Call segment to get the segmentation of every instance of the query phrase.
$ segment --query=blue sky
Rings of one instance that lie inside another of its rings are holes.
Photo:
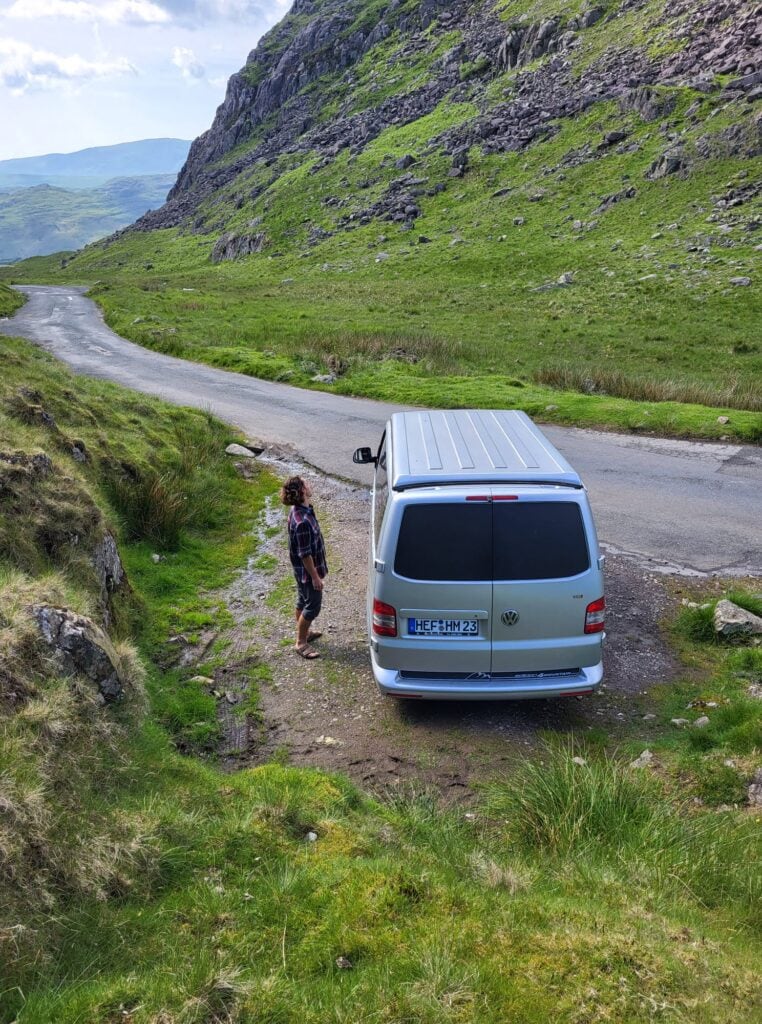
[[[154,137],[194,138],[208,128],[223,97],[228,76],[243,65],[261,35],[285,14],[292,0],[95,0],[0,0],[0,159],[60,152]]]

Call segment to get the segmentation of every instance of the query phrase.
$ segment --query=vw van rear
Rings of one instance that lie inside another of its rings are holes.
[[[375,463],[367,617],[374,677],[382,692],[399,697],[443,699],[519,699],[589,694],[601,683],[604,610],[603,565],[587,495],[579,476],[524,413],[514,411],[409,411],[392,416],[377,451],[357,449],[355,461]]]

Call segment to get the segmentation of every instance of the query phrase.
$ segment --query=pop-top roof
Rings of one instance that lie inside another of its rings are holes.
[[[582,487],[581,478],[524,412],[509,410],[456,410],[452,411],[414,411],[397,413],[392,416],[391,442],[392,486],[395,490],[449,484],[487,483],[492,484],[549,484]]]

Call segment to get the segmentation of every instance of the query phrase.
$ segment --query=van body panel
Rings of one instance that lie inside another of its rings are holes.
[[[522,412],[472,411],[395,413],[388,424],[379,449],[379,465],[374,483],[367,614],[374,676],[381,691],[399,696],[465,699],[515,699],[591,692],[600,683],[603,633],[584,634],[586,608],[604,595],[598,544],[587,495],[577,474]],[[373,599],[392,607],[396,614],[396,637],[372,634]]]

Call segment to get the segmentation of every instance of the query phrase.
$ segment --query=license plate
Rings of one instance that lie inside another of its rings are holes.
[[[408,634],[415,636],[437,636],[460,637],[478,636],[478,621],[469,619],[440,619],[412,618],[408,618]]]

